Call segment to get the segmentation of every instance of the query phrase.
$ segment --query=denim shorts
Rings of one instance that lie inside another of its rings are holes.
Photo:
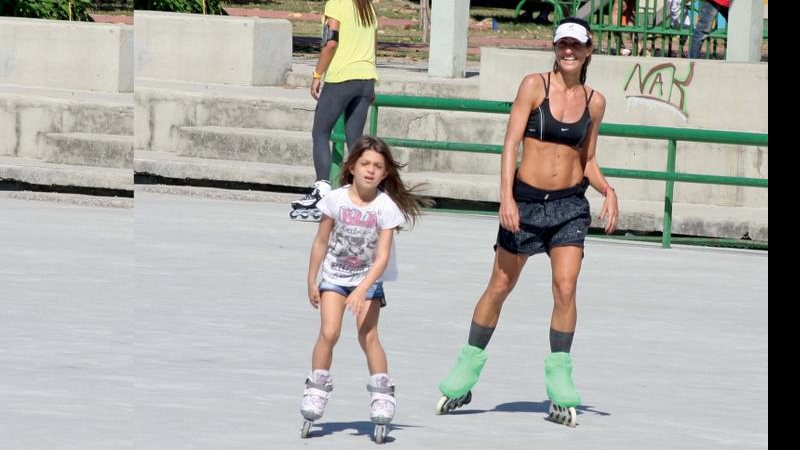
[[[589,202],[585,197],[585,192],[589,184],[585,177],[581,184],[566,189],[551,191],[538,189],[518,179],[514,183],[514,197],[518,205],[520,220],[520,232],[514,233],[500,226],[495,247],[499,246],[512,253],[532,255],[543,252],[549,253],[550,249],[557,246],[572,245],[582,247],[591,222]]]
[[[380,301],[381,308],[386,306],[386,300],[383,288],[383,282],[380,281],[373,284],[368,290],[366,297],[367,300],[375,300]],[[319,285],[320,292],[327,291],[331,291],[347,297],[357,286],[342,286],[325,281],[321,281]]]

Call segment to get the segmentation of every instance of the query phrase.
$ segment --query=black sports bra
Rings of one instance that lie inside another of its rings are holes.
[[[588,106],[594,91],[587,95],[585,86],[583,87],[586,98],[586,107],[582,116],[577,122],[570,123],[566,123],[556,120],[550,111],[549,100],[550,72],[546,81],[544,81],[544,76],[540,75],[545,83],[546,95],[542,103],[535,109],[531,113],[528,120],[525,136],[548,142],[556,143],[571,146],[577,150],[583,142],[587,134],[591,120]]]

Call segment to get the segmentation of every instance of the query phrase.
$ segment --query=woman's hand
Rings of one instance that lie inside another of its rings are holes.
[[[310,93],[312,97],[316,100],[319,100],[320,93],[321,91],[321,79],[313,78],[310,87]]]
[[[601,221],[607,220],[604,230],[606,234],[610,234],[614,232],[617,226],[619,213],[616,192],[612,189],[608,189],[599,217]]]
[[[512,199],[501,202],[499,213],[500,223],[502,227],[514,233],[520,232],[520,223],[518,206],[515,200]]]

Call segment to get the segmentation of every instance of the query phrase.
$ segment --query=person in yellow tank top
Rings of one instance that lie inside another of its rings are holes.
[[[315,67],[309,93],[318,101],[312,129],[313,152],[316,180],[309,194],[303,198],[292,202],[290,217],[295,220],[318,221],[317,202],[331,190],[330,177],[331,157],[330,134],[338,117],[344,112],[347,145],[349,149],[363,133],[369,108],[374,98],[374,89],[378,76],[376,64],[377,16],[370,0],[328,0],[325,6],[320,57]]]

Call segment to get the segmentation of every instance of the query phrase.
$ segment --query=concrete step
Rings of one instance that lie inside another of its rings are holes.
[[[43,89],[5,85],[0,85],[0,155],[37,159],[43,158],[46,150],[45,133],[87,133],[125,135],[134,135],[134,111],[133,94],[105,94],[90,92]]]
[[[133,171],[129,169],[82,166],[47,163],[40,160],[34,159],[4,156],[0,158],[0,180],[10,180],[42,186],[62,186],[95,189],[109,189],[133,192]]]
[[[314,167],[278,164],[184,157],[165,152],[136,151],[134,163],[135,172],[156,175],[169,178],[226,181],[265,184],[279,186],[308,187],[314,180]],[[674,203],[673,208],[673,233],[697,236],[721,237],[738,239],[746,234],[755,240],[768,241],[768,208],[726,207],[684,203]],[[442,198],[468,201],[499,202],[499,179],[497,175],[404,171],[402,180],[409,185],[424,183],[418,191],[421,195]],[[663,222],[663,202],[653,201],[628,200],[621,196],[619,230],[661,231]],[[603,227],[598,217],[602,207],[603,198],[591,189],[587,194],[592,210],[592,227]]]
[[[289,89],[278,87],[238,87],[154,81],[144,84],[137,81],[137,129],[135,149],[175,152],[180,145],[179,128],[187,126],[203,127],[207,126],[274,129],[310,132],[316,104],[305,89]],[[497,114],[389,108],[380,108],[378,120],[378,136],[441,141],[496,144],[503,143],[508,116]],[[768,174],[766,148],[680,142],[677,163],[680,171],[687,173],[726,175],[752,173],[754,167],[765,179]],[[660,171],[666,168],[667,144],[664,140],[635,139],[601,136],[598,141],[598,159],[603,167]],[[433,171],[498,175],[500,165],[498,155],[397,148],[396,157],[412,171]],[[767,189],[680,183],[675,188],[675,201],[689,203],[707,203],[726,206],[745,205],[752,207],[767,206]],[[664,183],[627,179],[615,179],[614,184],[626,198],[658,202],[664,197]]]
[[[427,72],[427,65],[412,66],[408,64],[397,64],[386,63],[377,65],[380,78],[375,89],[377,93],[427,96],[434,97],[465,98],[475,99],[479,98],[479,79],[477,67],[467,68],[467,78],[450,78],[428,77]],[[299,61],[292,65],[292,69],[287,76],[287,85],[297,87],[309,88],[312,79],[312,75],[316,61]]]
[[[136,151],[134,158],[134,173],[139,174],[147,174],[176,179],[208,180],[213,181],[252,183],[278,186],[305,187],[311,186],[315,180],[315,173],[312,166],[298,166],[257,162],[199,158],[179,156],[174,153],[151,151]]]
[[[134,100],[136,105],[136,117],[135,150],[143,150],[176,152],[179,127],[187,126],[210,126],[276,129],[292,131],[311,131],[316,103],[305,89],[265,86],[251,87],[180,82],[137,78],[135,82]]]
[[[46,133],[45,140],[47,150],[43,160],[50,163],[91,166],[133,169],[133,135],[120,135],[85,133]]]
[[[305,89],[288,89],[276,87],[239,87],[156,81],[152,80],[141,81],[137,80],[136,89],[137,115],[136,151],[142,150],[176,152],[186,146],[180,130],[187,127],[221,127],[235,129],[258,129],[300,131],[310,135],[316,103]],[[476,143],[495,143],[503,141],[507,118],[503,115],[444,111],[382,108],[378,119],[378,135],[426,140],[454,141]],[[409,165],[409,170],[420,171],[435,170],[490,174],[499,174],[499,155],[447,152],[419,149],[411,151],[399,148],[397,156],[400,161]],[[258,150],[251,150],[241,159],[253,161]],[[198,156],[220,158],[206,153]],[[282,161],[263,161],[290,164]],[[184,150],[181,154],[192,155]]]
[[[313,166],[311,133],[306,131],[294,131],[211,126],[201,127],[180,127],[176,154],[181,156],[294,165]],[[435,171],[450,173],[483,174],[499,174],[500,155],[492,155],[396,147],[393,151],[395,158],[410,171],[420,172]]]
[[[177,150],[179,156],[233,160],[306,166],[313,166],[312,151],[312,141],[310,132],[264,129],[205,126],[203,127],[181,127],[179,131],[180,140]]]

